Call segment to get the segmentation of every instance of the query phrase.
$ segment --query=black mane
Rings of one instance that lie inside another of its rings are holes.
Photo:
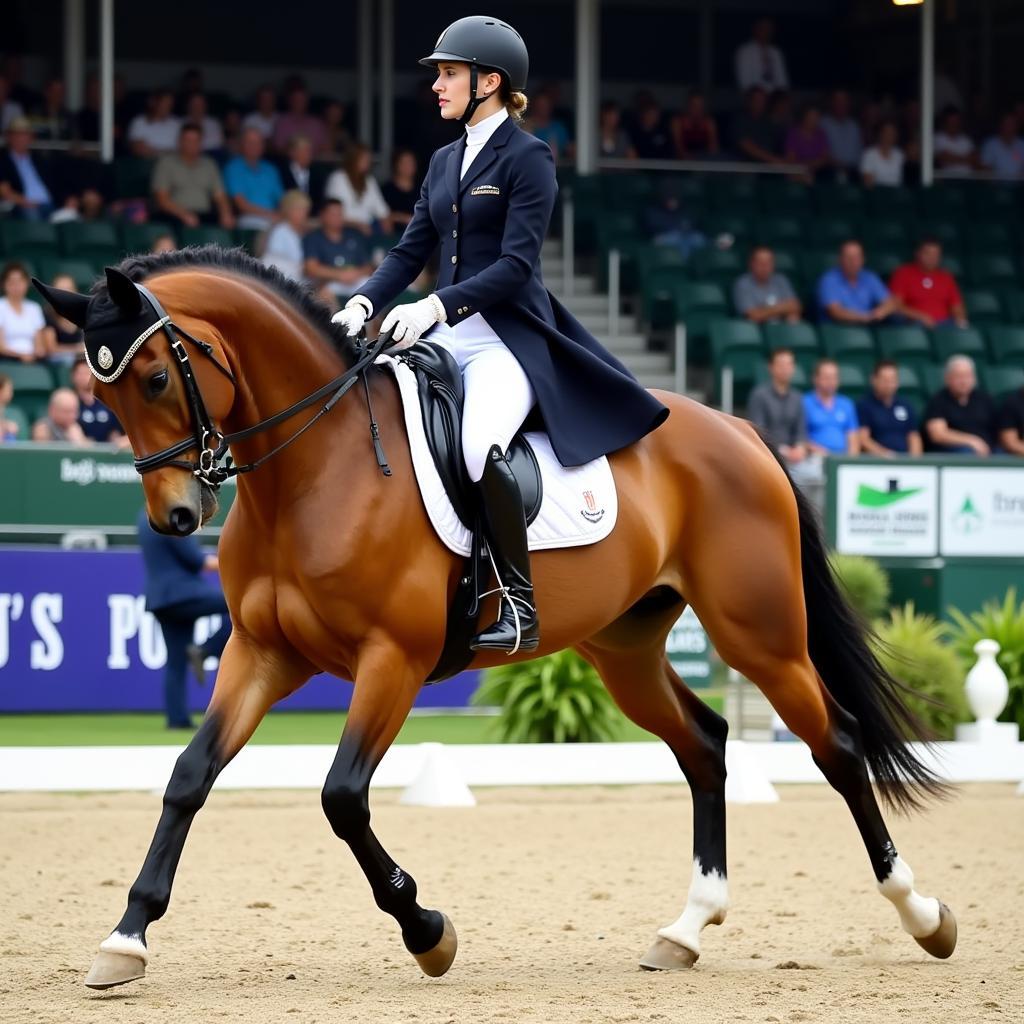
[[[356,358],[356,347],[345,331],[331,322],[332,312],[307,287],[286,277],[277,269],[262,263],[240,248],[229,249],[210,244],[201,246],[193,246],[157,254],[136,254],[127,257],[115,268],[135,282],[140,283],[154,274],[193,267],[208,267],[255,279],[285,300],[311,323],[322,337],[349,363]],[[117,315],[115,306],[109,299],[105,282],[101,279],[93,288],[93,302],[89,317],[99,323]]]

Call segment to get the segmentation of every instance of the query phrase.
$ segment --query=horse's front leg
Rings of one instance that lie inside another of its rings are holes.
[[[284,666],[280,660],[255,647],[236,633],[232,636],[222,656],[214,690],[204,721],[176,762],[164,795],[162,812],[140,874],[130,889],[126,911],[112,933],[105,939],[84,983],[91,988],[104,989],[143,977],[148,959],[146,931],[149,924],[162,917],[168,906],[174,876],[192,820],[203,805],[219,773],[247,741],[272,704],[297,687],[305,677],[301,671]]]
[[[377,906],[395,918],[401,928],[404,943],[426,975],[439,976],[446,972],[455,958],[457,943],[455,932],[447,916],[436,910],[423,909],[417,902],[417,883],[389,856],[371,830],[368,791],[372,775],[406,719],[424,677],[408,662],[408,653],[391,644],[376,647],[359,661],[351,706],[336,757],[322,791],[322,806],[335,834],[349,845],[370,884]]]

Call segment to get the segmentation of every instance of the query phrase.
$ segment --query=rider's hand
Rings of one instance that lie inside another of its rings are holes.
[[[349,336],[353,337],[359,334],[369,316],[369,311],[366,306],[355,298],[351,298],[343,309],[332,317],[332,323],[341,325]]]
[[[390,352],[400,351],[413,345],[423,334],[437,323],[447,319],[443,305],[436,295],[432,294],[426,298],[413,303],[400,305],[391,310],[382,324],[381,333],[386,333],[393,328],[393,344],[389,347]]]

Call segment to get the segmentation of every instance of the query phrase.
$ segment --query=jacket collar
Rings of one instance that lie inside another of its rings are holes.
[[[459,178],[465,149],[466,139],[465,135],[453,145],[448,155],[445,173],[445,180],[449,193],[454,199],[458,199],[468,186],[495,162],[499,150],[508,142],[517,126],[513,118],[509,117],[498,126],[479,152],[462,180]]]

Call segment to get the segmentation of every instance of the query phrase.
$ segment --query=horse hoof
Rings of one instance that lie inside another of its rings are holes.
[[[957,924],[954,914],[945,904],[940,902],[940,922],[938,928],[932,935],[921,938],[916,938],[917,943],[927,952],[936,958],[943,959],[949,958],[955,950],[957,939]]]
[[[700,955],[687,948],[659,936],[640,962],[640,969],[651,971],[676,971],[692,968]]]
[[[125,953],[100,951],[97,955],[83,984],[92,989],[106,989],[145,977],[145,962],[139,957]]]
[[[442,913],[444,925],[442,936],[440,940],[434,948],[422,954],[413,954],[423,973],[431,977],[439,977],[445,974],[451,966],[456,956],[458,945],[457,935],[449,918]]]

